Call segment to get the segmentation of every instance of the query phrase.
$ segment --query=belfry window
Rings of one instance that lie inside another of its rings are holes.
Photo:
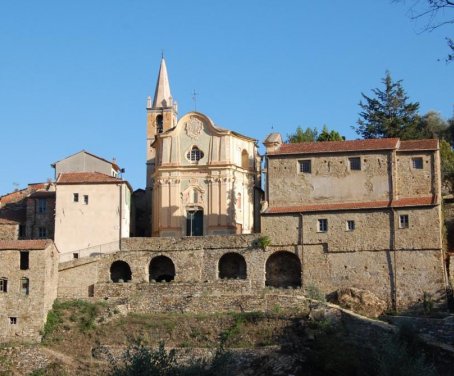
[[[156,118],[156,126],[158,134],[163,132],[163,115],[158,115]]]
[[[193,146],[191,150],[188,152],[186,156],[189,161],[193,162],[197,162],[201,159],[203,158],[204,154],[197,146]]]

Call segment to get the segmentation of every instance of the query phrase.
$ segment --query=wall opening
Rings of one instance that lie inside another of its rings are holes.
[[[243,169],[249,169],[249,156],[247,151],[245,150],[242,151],[241,160],[241,165]]]
[[[246,279],[247,275],[247,268],[245,260],[243,256],[237,253],[231,252],[225,254],[220,258],[218,267],[219,275],[219,279]]]
[[[20,254],[20,270],[28,270],[29,268],[29,252],[27,251],[21,251]]]
[[[158,133],[162,133],[163,131],[163,115],[158,115],[156,118],[156,123],[157,131]]]
[[[265,285],[267,286],[280,288],[295,287],[301,287],[301,263],[299,259],[295,254],[285,251],[281,251],[273,254],[269,257],[266,263],[266,276]]]
[[[149,281],[163,282],[164,281],[169,282],[175,279],[175,267],[172,261],[169,257],[163,256],[157,256],[150,261],[149,268]]]
[[[188,210],[187,212],[186,225],[186,235],[189,236],[203,236],[203,210]]]
[[[112,282],[117,283],[128,282],[131,280],[132,276],[131,270],[129,264],[124,261],[116,261],[112,263],[110,270],[110,274]]]

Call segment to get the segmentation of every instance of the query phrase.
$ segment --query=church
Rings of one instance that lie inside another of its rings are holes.
[[[258,207],[262,192],[260,186],[260,156],[257,149],[257,140],[217,126],[209,117],[202,113],[193,111],[178,118],[178,104],[172,97],[165,59],[161,59],[154,97],[147,100],[147,171],[146,181],[147,209],[150,218],[149,235],[157,237],[172,237],[237,234],[247,234],[259,231]]]

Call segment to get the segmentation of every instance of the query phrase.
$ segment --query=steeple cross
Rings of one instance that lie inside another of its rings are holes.
[[[193,90],[192,99],[194,103],[194,111],[197,111],[197,96],[200,94],[196,92],[195,89]]]

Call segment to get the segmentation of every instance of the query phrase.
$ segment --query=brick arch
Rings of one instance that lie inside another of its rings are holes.
[[[169,257],[160,255],[162,256],[157,256],[153,258],[150,262],[149,267],[149,281],[156,280],[154,281],[160,282],[164,281],[169,282],[175,279],[175,267],[173,261]]]
[[[220,279],[247,279],[247,267],[246,262],[244,258],[241,254],[234,252],[230,252],[223,255],[220,259],[218,265],[218,275]]]
[[[301,287],[301,262],[296,254],[286,251],[280,251],[270,255],[266,262],[266,273],[265,284],[266,286],[282,288],[291,287]]]
[[[124,261],[120,260],[119,260],[112,262],[110,269],[110,277],[112,281],[112,282],[116,283],[123,282],[129,282],[132,278],[132,274],[131,269],[128,263]]]

